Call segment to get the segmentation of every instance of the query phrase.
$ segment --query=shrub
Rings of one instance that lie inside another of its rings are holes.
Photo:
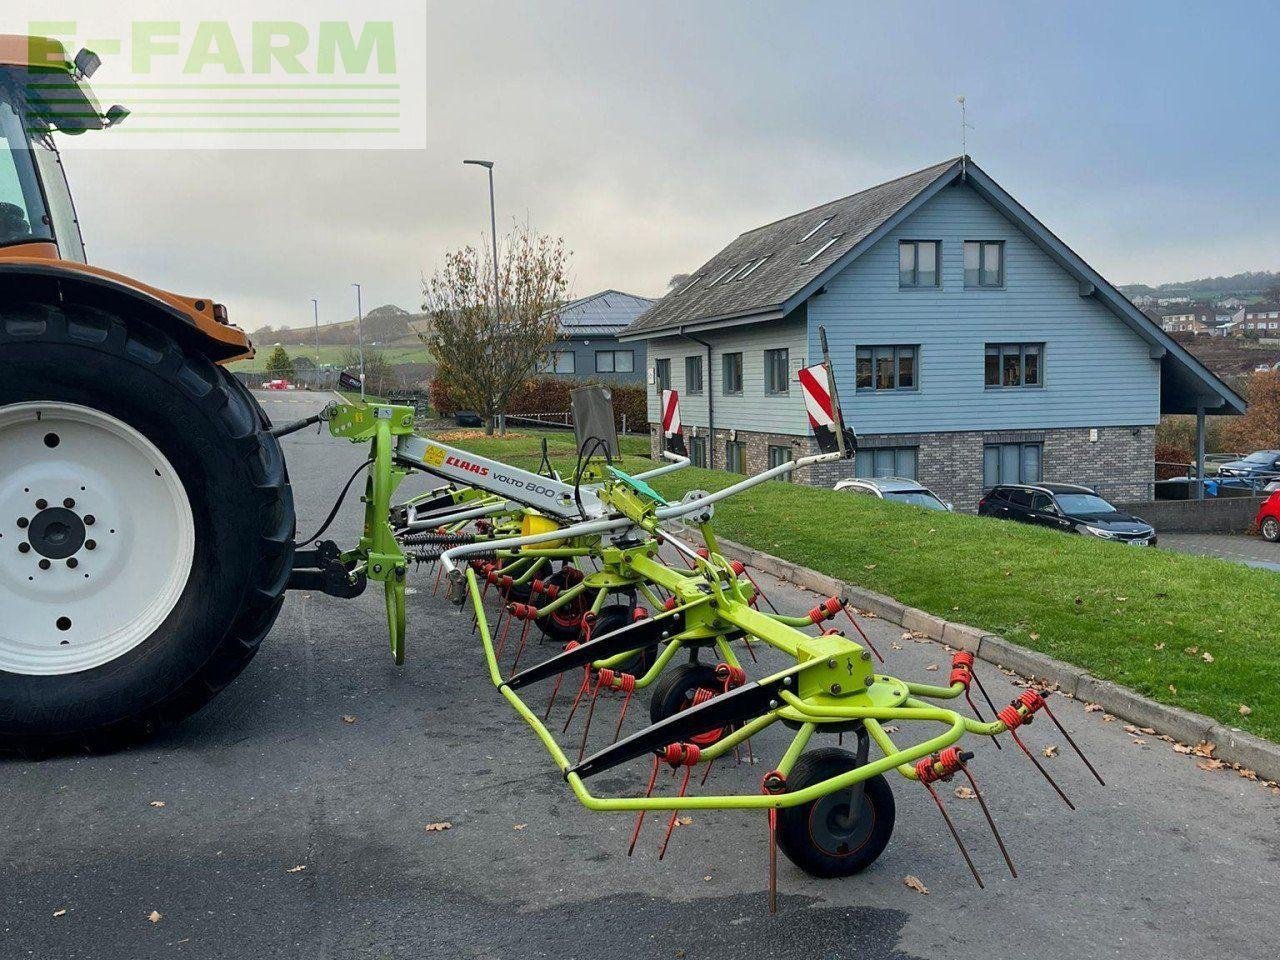
[[[1190,450],[1180,445],[1172,443],[1156,443],[1154,450],[1154,458],[1156,462],[1155,473],[1155,480],[1163,480],[1187,476],[1187,464],[1193,463],[1194,457]]]
[[[537,414],[563,414],[571,411],[571,392],[578,387],[602,382],[597,380],[577,380],[560,377],[538,377],[527,380],[503,411],[509,416],[525,416]],[[624,414],[628,431],[641,432],[647,429],[647,394],[644,385],[622,385],[604,384],[611,389],[617,428],[621,429]],[[437,377],[430,384],[431,407],[443,416],[450,416],[459,409],[458,400],[441,377]]]

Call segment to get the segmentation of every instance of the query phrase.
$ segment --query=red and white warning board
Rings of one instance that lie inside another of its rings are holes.
[[[824,362],[803,368],[798,373],[810,424],[814,431],[820,450],[825,453],[835,451],[839,449],[835,411],[828,367]]]
[[[679,406],[679,398],[678,391],[665,388],[662,392],[662,420],[664,437],[670,438],[681,433],[682,427]]]
[[[686,451],[682,429],[682,424],[679,407],[679,399],[678,390],[664,389],[661,394],[662,412],[662,426],[665,443],[665,449],[681,456],[686,456]]]

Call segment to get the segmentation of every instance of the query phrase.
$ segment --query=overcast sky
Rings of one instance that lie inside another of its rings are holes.
[[[499,231],[516,219],[564,237],[573,252],[573,291],[581,296],[608,287],[656,297],[673,274],[692,270],[741,231],[960,153],[959,93],[969,98],[971,155],[1018,199],[1113,282],[1156,282],[1280,267],[1280,13],[1274,5],[1150,3],[944,3],[548,2],[432,2],[428,3],[428,149],[424,151],[75,151],[67,158],[92,260],[179,292],[214,296],[242,326],[309,324],[314,295],[327,322],[354,315],[351,281],[363,282],[366,308],[388,302],[417,309],[421,272],[430,273],[448,248],[488,241],[488,197],[482,169],[460,165],[467,156],[495,159]]]

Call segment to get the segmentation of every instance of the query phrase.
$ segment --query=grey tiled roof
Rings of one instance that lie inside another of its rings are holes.
[[[957,165],[961,158],[954,158],[744,233],[694,273],[693,279],[666,296],[627,328],[627,335],[777,309],[914,199],[917,195]],[[733,279],[736,273],[763,258],[767,259],[740,279]],[[809,263],[804,261],[834,237],[840,238]],[[800,241],[815,228],[819,228],[810,238]]]
[[[569,302],[556,309],[560,335],[566,337],[615,335],[630,324],[641,314],[656,303],[654,299],[624,293],[614,290],[607,290]]]

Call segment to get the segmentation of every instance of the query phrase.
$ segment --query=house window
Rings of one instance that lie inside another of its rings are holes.
[[[940,286],[939,259],[940,241],[899,241],[900,268],[900,288],[924,288]]]
[[[765,381],[766,393],[775,395],[787,394],[789,390],[789,351],[786,347],[781,349],[771,349],[764,352]]]
[[[911,345],[888,345],[884,346],[859,346],[856,351],[856,390],[863,391],[916,390],[918,385],[917,367],[918,347]]]
[[[655,361],[655,383],[657,392],[660,396],[662,391],[671,388],[671,364],[670,359],[660,359]]]
[[[1004,286],[1004,241],[965,241],[964,246],[964,283],[966,288],[999,288]]]
[[[771,469],[782,465],[789,462],[794,458],[791,446],[775,445],[771,445],[767,447],[768,465]],[[782,475],[779,479],[791,480],[794,473],[788,473]]]
[[[727,441],[726,446],[726,469],[732,472],[745,473],[745,464],[746,446],[744,441]]]
[[[1003,443],[983,445],[983,485],[987,488],[1006,483],[1039,483],[1042,479],[1042,462],[1043,448],[1041,443]]]
[[[725,353],[722,358],[722,377],[723,393],[727,395],[734,394],[741,394],[743,387],[743,354],[739,352]]]
[[[913,446],[899,447],[864,448],[858,451],[855,457],[855,476],[861,478],[898,477],[906,479],[916,479],[918,456],[918,448]]]
[[[571,350],[549,350],[538,363],[537,368],[538,372],[548,374],[574,374],[576,370],[576,354]]]
[[[596,373],[630,373],[634,371],[634,352],[629,350],[615,350],[613,351],[595,351],[595,358]]]
[[[700,395],[703,391],[703,369],[701,356],[691,356],[685,358],[685,386],[687,395]]]
[[[693,466],[703,468],[707,467],[707,446],[706,439],[701,437],[691,437],[689,443],[689,449],[691,462]]]
[[[1043,343],[1026,344],[987,344],[985,350],[984,379],[986,388],[1043,387]]]

